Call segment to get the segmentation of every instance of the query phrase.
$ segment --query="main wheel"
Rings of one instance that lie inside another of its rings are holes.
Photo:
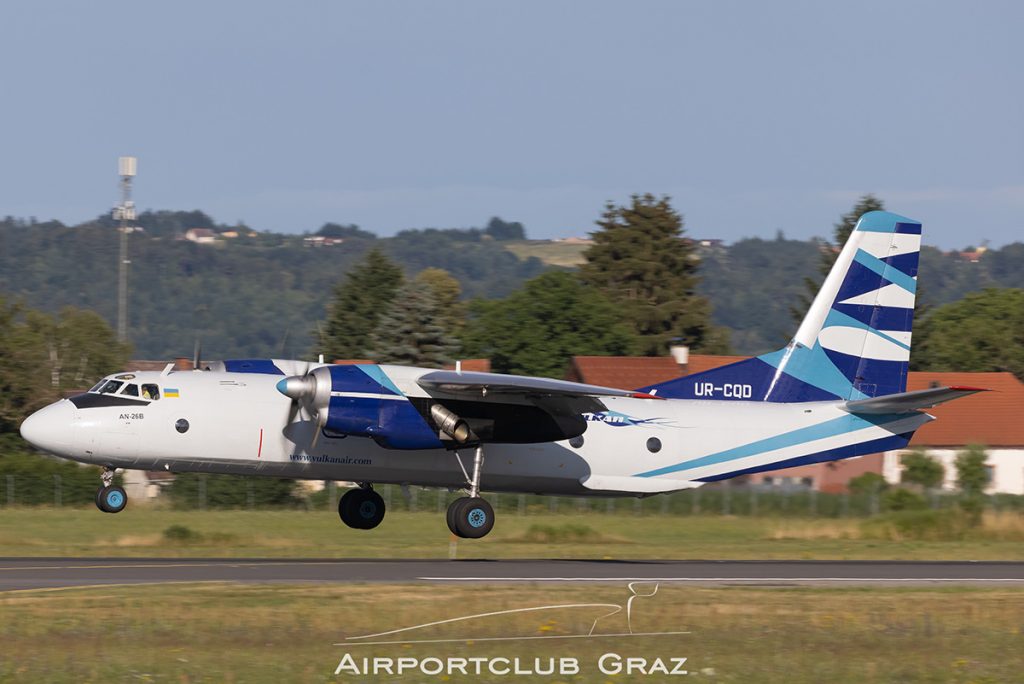
[[[345,524],[355,529],[371,529],[377,527],[384,518],[386,510],[384,501],[378,493],[371,489],[351,489],[339,501],[339,515]]]
[[[127,496],[125,490],[119,486],[110,486],[108,487],[102,487],[98,490],[96,498],[96,505],[102,511],[108,513],[117,513],[123,510],[127,504]]]
[[[446,513],[446,522],[450,531],[457,536],[462,536],[459,532],[456,526],[456,520],[460,506],[466,502],[471,500],[470,497],[460,497],[452,502],[448,507]]]
[[[473,539],[482,537],[489,533],[493,527],[495,518],[493,508],[486,500],[478,497],[471,498],[467,497],[456,501],[449,510],[454,523],[452,527],[455,534],[460,537]]]

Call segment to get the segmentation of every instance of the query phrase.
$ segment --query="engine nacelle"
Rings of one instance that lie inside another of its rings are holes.
[[[438,435],[410,402],[376,365],[342,365],[320,368],[315,371],[328,371],[330,378],[329,400],[323,425],[327,430],[347,435],[370,437],[386,448],[401,449],[423,449],[444,448]]]

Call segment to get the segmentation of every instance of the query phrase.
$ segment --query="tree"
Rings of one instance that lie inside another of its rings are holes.
[[[329,309],[328,319],[321,338],[322,351],[327,359],[361,358],[371,346],[371,337],[382,312],[388,308],[405,279],[402,270],[379,250],[373,249],[367,255],[364,261],[347,273],[343,281],[337,285]]]
[[[459,337],[465,324],[466,308],[464,303],[460,301],[461,293],[461,287],[457,279],[443,269],[437,268],[427,268],[416,275],[415,280],[417,285],[430,291],[436,303],[438,311],[438,316],[444,329],[455,337]]]
[[[792,316],[797,323],[802,322],[825,278],[831,270],[837,258],[838,254],[849,238],[861,216],[867,212],[884,210],[884,202],[871,193],[867,193],[861,197],[850,211],[840,217],[840,221],[834,225],[833,242],[822,241],[820,247],[819,278],[805,277],[804,282],[806,292],[801,296],[797,305],[791,307],[790,311]]]
[[[957,473],[957,483],[962,495],[959,502],[960,507],[967,515],[970,522],[975,525],[980,524],[984,503],[984,490],[988,485],[989,477],[986,465],[987,455],[984,448],[979,445],[969,445],[965,450],[958,453],[955,462]]]
[[[697,294],[699,260],[693,246],[683,239],[683,219],[669,204],[669,198],[634,194],[628,207],[608,203],[592,237],[595,243],[584,254],[586,261],[579,271],[583,282],[599,289],[613,302],[620,306],[621,315],[631,322],[639,341],[639,352],[646,355],[664,354],[678,340],[696,350],[725,352],[728,345],[724,333],[713,327],[710,321],[711,307],[705,298]]]
[[[492,217],[484,231],[484,233],[497,241],[524,240],[526,239],[525,229],[521,223],[517,222],[506,222],[497,217]]]
[[[981,292],[970,294],[960,301],[936,307],[915,331],[912,365],[913,370],[980,372],[991,371],[1009,371],[1019,378],[1024,378],[1024,289],[987,289]]]
[[[87,389],[100,377],[125,367],[131,347],[118,341],[114,332],[104,319],[94,312],[67,307],[55,315],[29,309],[19,304],[9,304],[0,296],[0,432],[15,430],[20,421],[32,411],[56,400],[67,390]]]
[[[387,310],[380,316],[365,354],[381,363],[393,363],[438,368],[450,363],[459,347],[459,341],[445,329],[443,315],[433,290],[415,281],[405,284],[394,298]]]
[[[926,490],[934,489],[942,483],[944,476],[944,469],[942,464],[920,451],[914,451],[902,456],[901,463],[903,472],[901,479],[905,483],[917,485]]]
[[[957,473],[957,484],[964,495],[981,495],[988,484],[989,479],[986,465],[987,455],[983,447],[979,445],[969,445],[966,449],[958,453],[955,462]]]
[[[467,327],[464,350],[467,355],[479,355],[491,358],[493,370],[508,373],[562,378],[572,355],[623,355],[633,352],[636,339],[630,325],[624,321],[621,308],[611,303],[598,291],[583,284],[575,274],[566,272],[549,272],[527,282],[524,287],[503,300],[475,301]]]
[[[314,235],[326,237],[348,239],[355,239],[374,240],[378,237],[373,233],[360,229],[356,224],[342,225],[328,222],[324,224]]]

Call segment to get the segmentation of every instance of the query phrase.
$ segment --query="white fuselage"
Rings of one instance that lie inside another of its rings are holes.
[[[131,383],[158,385],[162,396],[153,402],[140,399],[131,405],[79,407],[68,398],[46,407],[27,419],[23,432],[34,444],[68,459],[116,468],[220,473],[461,488],[467,483],[462,465],[469,469],[473,451],[386,449],[367,437],[321,435],[313,442],[317,426],[275,388],[282,376],[247,373],[182,371],[165,373],[133,372]],[[613,398],[601,399],[608,410],[588,415],[587,431],[575,440],[530,444],[485,444],[481,486],[483,490],[557,494],[633,495],[680,489],[749,469],[910,432],[931,417],[918,414],[869,423],[842,410],[840,401],[791,404],[737,401]],[[392,380],[408,397],[427,396],[414,380],[427,369],[383,366]]]

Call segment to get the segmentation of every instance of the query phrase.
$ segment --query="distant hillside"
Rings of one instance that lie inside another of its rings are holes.
[[[255,233],[244,226],[217,225],[202,212],[145,212],[137,221],[146,231],[131,235],[131,275],[130,330],[136,356],[159,359],[191,354],[195,338],[201,339],[207,358],[276,355],[306,355],[312,347],[311,330],[324,316],[324,307],[337,280],[373,246],[378,246],[412,274],[431,266],[446,269],[459,280],[467,297],[501,297],[550,267],[578,264],[585,244],[526,240],[522,226],[494,219],[484,229],[406,230],[392,238],[378,238],[353,226],[327,224],[315,235]],[[746,239],[728,246],[714,244],[700,249],[703,279],[699,289],[713,302],[715,323],[731,329],[734,351],[745,355],[781,347],[797,327],[788,310],[805,290],[804,277],[818,279],[819,243],[782,239]],[[94,309],[115,323],[118,233],[108,218],[69,228],[57,222],[33,223],[8,218],[0,221],[0,294],[23,298],[28,305],[53,311],[67,305]],[[979,255],[975,264],[967,257],[926,247],[922,250],[921,297],[930,304],[946,303],[985,287],[1024,287],[1024,244],[1017,243]],[[182,238],[189,229],[202,229],[191,237],[214,242],[196,243]]]
[[[300,235],[254,234],[243,226],[217,226],[200,212],[157,212],[143,214],[137,222],[147,231],[130,235],[130,337],[137,357],[158,359],[191,354],[195,338],[201,339],[207,358],[274,355],[307,355],[312,345],[311,330],[324,316],[325,305],[337,280],[373,246],[381,248],[412,274],[432,265],[449,270],[461,283],[467,297],[501,297],[547,268],[537,259],[518,259],[485,231],[408,231],[386,240],[358,231],[339,244],[313,246]],[[52,311],[68,305],[95,309],[113,324],[116,320],[118,234],[108,219],[70,227],[55,222],[33,223],[8,219],[0,221],[0,294],[23,298],[28,305]],[[203,245],[180,237],[193,227],[212,231],[217,241]],[[222,237],[235,232],[239,237]]]

